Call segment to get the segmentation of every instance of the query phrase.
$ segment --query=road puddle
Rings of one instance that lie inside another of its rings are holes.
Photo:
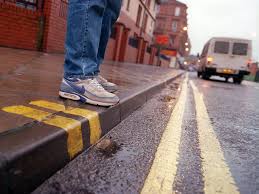
[[[138,154],[139,153],[135,150],[123,147],[113,156],[118,160],[121,161],[129,161],[134,160],[134,159]]]

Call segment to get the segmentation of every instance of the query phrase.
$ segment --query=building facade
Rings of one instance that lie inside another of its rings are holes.
[[[64,52],[64,45],[66,29],[66,20],[67,16],[68,0],[26,0],[22,1],[6,0],[1,0],[0,5],[0,46],[3,46],[48,52],[60,53]],[[158,0],[123,0],[122,9],[121,14],[113,29],[111,37],[109,41],[105,59],[108,60],[149,64],[160,64],[157,55],[157,50],[153,45],[153,34],[155,26],[156,18],[159,9],[160,1]]]
[[[157,64],[157,49],[153,45],[153,34],[155,26],[156,17],[158,9],[160,2],[156,0],[123,0],[121,13],[117,23],[115,25],[112,37],[115,37],[115,40],[110,40],[108,47],[110,48],[106,54],[106,57],[108,60],[121,61],[149,64]]]
[[[188,9],[187,5],[176,0],[168,0],[160,6],[159,12],[157,16],[155,31],[154,33],[156,37],[163,36],[168,36],[168,40],[166,44],[164,46],[163,44],[163,49],[167,50],[168,51],[164,53],[169,53],[169,55],[176,56],[184,57],[189,55],[191,49],[191,45],[190,40],[188,35],[188,31],[187,10]]]

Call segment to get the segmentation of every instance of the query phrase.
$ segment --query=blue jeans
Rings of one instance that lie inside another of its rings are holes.
[[[69,0],[67,30],[65,47],[66,51],[64,66],[64,77],[79,77],[93,76],[98,75],[100,65],[104,58],[105,52],[107,45],[111,32],[113,24],[115,23],[119,15],[121,6],[121,0]]]

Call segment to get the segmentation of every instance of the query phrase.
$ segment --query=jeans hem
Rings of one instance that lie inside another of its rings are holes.
[[[77,78],[82,79],[90,78],[98,76],[98,74],[94,74],[84,75],[68,75],[64,74],[63,77],[65,78],[69,78],[69,79],[73,78]]]

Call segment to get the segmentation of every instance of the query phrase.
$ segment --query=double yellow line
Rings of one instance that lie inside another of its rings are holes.
[[[173,189],[173,185],[176,175],[179,157],[179,151],[184,113],[187,98],[188,84],[188,77],[184,80],[181,93],[178,101],[172,113],[167,126],[163,134],[154,159],[152,166],[143,186],[141,193],[147,194],[174,193]],[[198,126],[198,133],[201,152],[202,164],[202,169],[204,184],[204,192],[210,194],[218,192],[222,193],[231,194],[239,193],[238,189],[226,162],[219,142],[212,126],[202,95],[192,81],[190,81],[194,95],[196,106],[196,114]],[[70,158],[72,158],[83,150],[83,146],[82,125],[80,121],[70,118],[54,114],[28,106],[19,105],[17,106],[11,106],[2,108],[2,110],[11,113],[16,114],[42,122],[46,124],[64,129],[68,133],[67,144],[67,148]],[[89,121],[90,129],[90,143],[95,144],[101,136],[101,132],[102,132],[98,113],[90,110],[72,107],[65,107],[64,105],[43,100],[38,101],[33,101],[28,104],[31,105],[50,110],[83,117]]]
[[[143,188],[141,193],[146,194],[172,193],[172,186],[176,175],[179,156],[179,149],[181,133],[182,126],[182,122],[183,118],[187,95],[187,79],[185,79],[183,85],[182,91],[179,98],[178,102],[175,107],[171,115],[170,119],[166,128],[163,134],[154,159],[153,164],[147,177]]]
[[[192,81],[189,82],[193,90],[196,106],[196,114],[198,126],[198,133],[202,162],[202,169],[204,185],[204,193],[209,194],[219,193],[228,194],[232,194],[239,193],[238,189],[226,162],[219,142],[213,128],[202,95]],[[170,194],[174,193],[173,186],[177,171],[179,156],[179,146],[181,137],[182,125],[186,101],[187,100],[188,82],[188,76],[184,81],[181,93],[178,101],[172,113],[167,126],[163,134],[152,165],[141,192],[143,194]]]
[[[239,193],[238,189],[234,180],[232,176],[229,168],[225,160],[224,155],[219,142],[215,133],[203,98],[203,94],[199,92],[197,88],[191,80],[191,84],[193,91],[196,104],[196,109],[198,128],[199,138],[201,153],[201,157],[203,158],[202,163],[202,168],[204,179],[204,189],[205,193],[216,193],[218,192],[228,194],[232,194]]]
[[[25,117],[33,119],[43,123],[63,129],[67,132],[68,136],[67,141],[67,150],[69,154],[70,158],[72,158],[83,150],[83,145],[82,124],[80,121],[67,117],[61,116],[45,111],[33,108],[28,106],[19,105],[17,106],[11,106],[2,108],[3,111],[10,113],[21,115]],[[83,117],[89,121],[90,129],[90,144],[94,144],[98,141],[101,136],[101,132],[102,132],[100,124],[99,115],[97,112],[85,109],[70,107],[65,107],[64,105],[56,103],[43,100],[38,101],[33,101],[28,104],[58,112],[63,112],[67,114],[79,116]]]

